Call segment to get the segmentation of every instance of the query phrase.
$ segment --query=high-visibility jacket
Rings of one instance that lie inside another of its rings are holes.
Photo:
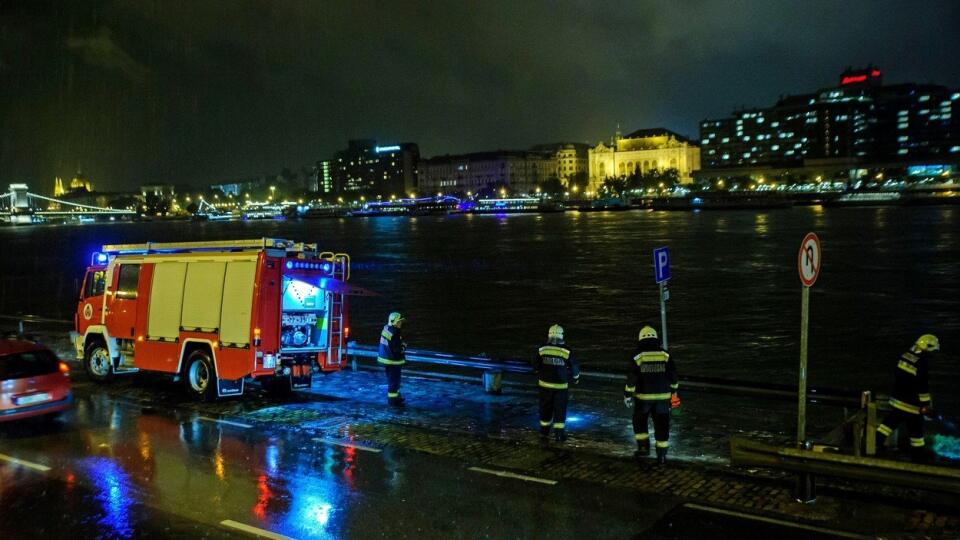
[[[572,355],[570,350],[564,347],[562,343],[549,343],[539,348],[537,357],[534,362],[534,369],[538,376],[538,385],[543,388],[558,390],[568,389],[569,382],[578,380],[580,375],[579,367]]]
[[[928,354],[923,352],[916,352],[909,351],[902,354],[897,360],[894,371],[894,388],[889,403],[893,407],[911,414],[919,414],[922,407],[929,405],[931,400],[928,377],[929,363]]]
[[[384,326],[379,340],[378,363],[385,365],[401,365],[405,364],[405,353],[406,345],[402,337],[400,329],[389,324]]]
[[[632,397],[640,401],[651,401],[670,400],[672,393],[678,390],[678,378],[675,365],[669,354],[661,350],[640,352],[631,359],[627,374],[627,380],[624,390],[625,397]]]

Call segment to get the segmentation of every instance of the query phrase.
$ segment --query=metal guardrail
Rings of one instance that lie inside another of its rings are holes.
[[[681,389],[698,391],[792,401],[797,400],[797,389],[788,385],[731,380],[712,377],[690,376],[680,376]],[[521,360],[498,360],[483,356],[470,356],[415,349],[407,349],[406,358],[409,362],[440,366],[448,366],[475,369],[487,372],[498,372],[524,374],[532,374],[533,370],[530,364]],[[821,403],[839,406],[859,406],[862,393],[845,390],[818,388],[810,388],[808,392],[808,401],[812,403]],[[350,341],[347,350],[347,356],[376,359],[379,347]],[[624,382],[624,375],[618,373],[582,371],[582,378],[589,379]]]
[[[737,437],[730,437],[731,464],[742,466],[754,466],[787,470],[802,473],[851,479],[954,494],[960,494],[960,469],[902,462],[884,459],[827,453],[787,447],[781,447]]]
[[[408,362],[469,368],[487,371],[498,371],[502,372],[532,374],[533,370],[529,363],[516,360],[497,361],[483,356],[469,356],[414,349],[407,349],[405,355]],[[350,342],[347,348],[347,355],[364,358],[378,358],[378,347]]]

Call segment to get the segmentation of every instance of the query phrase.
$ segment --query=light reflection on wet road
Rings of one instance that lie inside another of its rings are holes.
[[[322,443],[294,434],[250,429],[198,419],[194,412],[160,413],[133,403],[96,394],[78,399],[76,409],[53,423],[4,427],[0,439],[1,453],[51,467],[47,474],[0,461],[0,530],[13,535],[8,538],[73,536],[81,538],[168,537],[225,537],[245,535],[219,526],[226,519],[295,538],[387,537],[531,537],[551,530],[563,538],[594,531],[600,518],[611,538],[636,535],[641,514],[614,490],[594,488],[572,490],[480,476],[465,471],[463,464],[387,448],[380,452]]]

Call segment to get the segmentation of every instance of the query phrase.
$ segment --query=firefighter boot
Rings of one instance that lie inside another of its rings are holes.
[[[635,459],[641,459],[649,456],[650,450],[649,439],[644,439],[642,440],[637,440],[637,449],[634,454]]]
[[[657,449],[656,447],[657,462],[660,466],[666,463],[666,459],[668,448],[664,447],[658,447]]]
[[[549,445],[549,437],[550,429],[549,425],[547,426],[541,426],[539,434],[539,444],[541,447],[545,447]]]
[[[403,407],[405,403],[405,399],[401,395],[396,397],[392,397],[388,398],[388,403],[390,406]]]
[[[556,442],[561,443],[566,441],[567,439],[564,429],[555,429],[555,438]]]

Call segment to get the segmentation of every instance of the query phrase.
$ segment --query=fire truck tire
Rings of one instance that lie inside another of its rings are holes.
[[[101,341],[94,341],[87,347],[84,357],[84,366],[85,370],[92,380],[99,382],[104,382],[110,379],[113,374],[112,358],[106,345]]]
[[[187,392],[192,396],[205,401],[214,401],[217,394],[217,378],[212,360],[205,350],[196,350],[189,354],[184,366],[183,380]]]

